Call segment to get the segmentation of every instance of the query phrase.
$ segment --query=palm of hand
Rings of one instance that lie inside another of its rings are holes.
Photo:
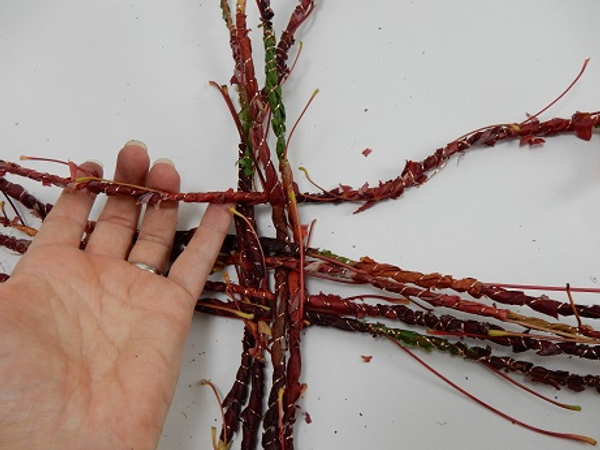
[[[190,261],[178,260],[173,266],[169,278],[158,276],[133,266],[122,257],[80,250],[72,245],[44,243],[32,246],[0,293],[0,327],[6,337],[0,355],[0,381],[6,394],[0,398],[0,425],[0,445],[5,438],[15,446],[54,448],[151,448],[157,444],[177,380],[181,355],[198,291],[198,281],[189,282],[192,277],[203,282],[210,268],[207,254],[217,252],[221,242],[212,235],[213,248],[200,252],[188,252],[187,258],[201,259],[199,275],[190,274]],[[221,209],[219,218],[212,214],[214,224],[204,228],[204,232],[223,234],[228,224],[227,214]]]

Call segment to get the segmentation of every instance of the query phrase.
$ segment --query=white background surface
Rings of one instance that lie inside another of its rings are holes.
[[[376,2],[324,1],[297,35],[305,44],[297,69],[284,89],[289,118],[294,121],[315,87],[321,90],[295,135],[290,153],[293,167],[305,166],[317,182],[330,188],[341,182],[356,186],[396,177],[406,159],[421,159],[436,148],[474,128],[494,123],[519,122],[551,101],[571,82],[586,57],[593,58],[585,75],[573,91],[543,118],[600,109],[599,3],[595,1],[456,1],[452,2],[381,0]],[[235,186],[236,134],[225,105],[207,81],[228,82],[232,71],[228,38],[216,1],[1,1],[0,6],[0,156],[15,161],[21,153],[80,161],[90,158],[103,161],[108,175],[119,147],[132,137],[148,143],[152,158],[170,157],[181,170],[185,191],[220,190]],[[303,222],[318,219],[312,242],[352,258],[367,255],[412,269],[475,276],[485,281],[588,286],[599,286],[600,160],[597,132],[590,144],[571,136],[550,138],[543,147],[528,150],[513,142],[474,151],[451,161],[432,181],[399,199],[354,216],[352,205],[302,207]],[[309,386],[300,406],[312,416],[312,424],[297,421],[297,447],[301,449],[384,448],[515,448],[578,449],[585,446],[539,436],[499,419],[452,390],[388,343],[327,329],[308,329],[303,339],[303,379]],[[181,377],[160,449],[210,449],[210,427],[221,423],[212,393],[197,382],[208,377],[225,394],[233,381],[240,354],[241,323],[202,315],[194,320]],[[583,405],[582,413],[565,412],[538,402],[485,370],[455,358],[434,354],[425,356],[437,369],[496,407],[538,426],[599,437],[600,397],[592,391],[578,395],[541,387],[540,392]],[[273,2],[279,31],[296,2]],[[187,228],[198,220],[200,207],[187,207],[180,227]],[[581,373],[598,372],[596,364],[570,360],[568,365]],[[36,185],[32,190],[48,201],[57,192]],[[256,48],[261,46],[256,16],[250,18]],[[31,167],[62,173],[62,167],[30,162]],[[310,288],[342,292],[336,286],[314,285]],[[309,188],[300,172],[295,172],[301,187]],[[9,258],[4,250],[0,259],[9,270]],[[578,294],[579,302],[600,300]],[[368,147],[374,150],[367,159],[360,152]],[[360,355],[374,356],[366,365]]]

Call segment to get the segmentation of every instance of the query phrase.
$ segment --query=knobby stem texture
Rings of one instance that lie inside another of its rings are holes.
[[[310,247],[309,221],[300,214],[303,203],[356,203],[360,213],[382,201],[399,198],[408,188],[422,185],[451,158],[475,147],[491,147],[502,141],[517,140],[523,145],[539,145],[552,135],[569,134],[589,141],[600,123],[600,112],[577,112],[570,117],[541,121],[536,115],[523,122],[487,126],[466,134],[439,148],[422,161],[407,161],[397,177],[371,187],[366,181],[359,189],[344,185],[312,192],[299,192],[288,157],[290,143],[286,113],[284,81],[292,75],[287,63],[296,41],[296,33],[315,8],[313,0],[299,0],[278,40],[273,25],[274,13],[269,0],[257,0],[264,55],[264,87],[260,86],[247,19],[247,1],[219,1],[230,44],[234,70],[230,81],[238,98],[232,98],[228,86],[210,82],[218,89],[233,117],[238,138],[238,186],[222,192],[169,192],[121,183],[88,175],[75,179],[72,162],[69,177],[30,169],[10,161],[0,161],[0,189],[8,200],[16,204],[15,211],[3,207],[0,223],[8,232],[0,234],[0,245],[23,255],[35,234],[16,210],[24,209],[43,221],[52,207],[27,192],[15,179],[28,178],[41,184],[114,196],[131,196],[141,203],[159,207],[163,201],[234,204],[235,233],[227,237],[215,266],[215,272],[224,271],[223,282],[208,282],[195,310],[199,312],[240,319],[244,323],[239,366],[232,385],[222,402],[223,422],[217,448],[229,448],[242,427],[241,447],[249,450],[261,445],[268,450],[293,450],[298,404],[308,385],[302,379],[302,329],[321,326],[388,339],[407,349],[435,350],[485,365],[492,369],[517,375],[529,381],[583,392],[588,387],[600,392],[600,375],[554,370],[500,352],[504,350],[524,356],[532,352],[545,357],[565,355],[600,361],[600,334],[591,325],[583,325],[578,318],[600,319],[600,305],[583,305],[555,300],[543,295],[532,296],[520,290],[484,283],[474,278],[457,279],[449,275],[416,272],[366,257],[356,261],[327,250]],[[335,293],[310,293],[305,282],[309,278],[354,285],[359,294],[345,299]],[[256,205],[269,206],[275,235],[264,235],[256,220]],[[171,257],[172,262],[183,251],[196,230],[177,231]],[[545,432],[553,436],[593,443],[592,439],[564,433]],[[568,325],[559,318],[575,315],[579,325]],[[514,310],[524,305],[535,312],[530,316]],[[409,331],[389,324],[399,322],[412,327]],[[269,363],[273,372],[269,381],[265,370]],[[93,232],[94,224],[90,221],[85,238]],[[6,281],[11,274],[0,274],[0,282]],[[473,342],[486,342],[484,348]],[[13,233],[27,233],[21,238]],[[542,430],[517,422],[531,429]]]

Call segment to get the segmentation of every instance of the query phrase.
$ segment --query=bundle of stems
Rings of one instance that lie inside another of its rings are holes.
[[[210,82],[218,89],[231,112],[238,136],[238,186],[223,192],[167,192],[90,177],[61,176],[26,168],[13,162],[0,161],[0,189],[14,209],[13,218],[4,208],[0,224],[12,231],[0,235],[0,245],[24,255],[37,230],[26,226],[18,211],[23,207],[43,221],[52,207],[27,192],[13,177],[24,177],[46,185],[112,195],[131,196],[141,203],[157,206],[166,201],[234,203],[234,233],[227,237],[214,270],[224,274],[220,281],[209,281],[196,307],[199,312],[240,319],[244,323],[241,360],[232,386],[222,402],[223,422],[216,448],[229,448],[241,428],[242,448],[293,449],[299,401],[307,386],[302,379],[301,335],[305,328],[319,326],[364,333],[392,341],[416,358],[413,349],[434,349],[482,364],[503,376],[517,375],[524,380],[579,391],[592,388],[600,392],[600,375],[551,370],[513,355],[530,353],[546,356],[566,355],[595,360],[600,360],[600,332],[580,319],[600,319],[600,305],[578,305],[572,300],[569,287],[564,287],[571,300],[564,302],[500,285],[490,285],[473,278],[457,279],[449,275],[412,271],[365,257],[355,261],[327,250],[310,247],[310,223],[299,212],[303,203],[357,203],[359,213],[385,200],[398,198],[410,187],[422,185],[451,158],[477,146],[493,146],[500,141],[517,140],[523,145],[540,145],[550,136],[567,133],[588,141],[600,123],[600,112],[577,112],[569,118],[538,119],[541,112],[520,123],[497,124],[472,131],[439,148],[422,161],[407,161],[397,177],[372,187],[367,182],[358,188],[343,185],[314,192],[299,192],[288,158],[288,147],[294,128],[288,132],[283,86],[292,72],[288,59],[296,41],[296,32],[315,9],[313,0],[299,0],[278,40],[273,27],[273,11],[268,0],[257,0],[264,50],[264,86],[259,86],[246,15],[246,1],[238,0],[232,8],[226,0],[220,0],[223,19],[228,31],[234,65],[231,83],[238,97],[233,99],[227,86]],[[363,293],[345,298],[334,293],[311,293],[307,287],[307,278],[357,285]],[[275,232],[273,236],[264,235],[256,222],[256,205],[268,205]],[[595,444],[590,437],[537,429],[495,410],[498,414],[524,426],[554,436]],[[173,261],[184,250],[195,230],[178,231],[171,257]],[[574,315],[577,324],[571,326],[562,319]],[[515,307],[531,310],[531,314],[516,312]],[[272,376],[267,380],[267,364],[271,364]],[[10,274],[0,274],[0,282],[9,278]],[[94,231],[90,221],[88,234]]]

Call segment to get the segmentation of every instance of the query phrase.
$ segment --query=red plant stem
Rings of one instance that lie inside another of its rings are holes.
[[[6,195],[18,201],[25,207],[33,211],[40,219],[44,219],[52,207],[52,205],[47,203],[45,204],[40,201],[34,196],[25,190],[21,185],[10,182],[4,178],[0,178],[0,190]]]
[[[141,203],[153,205],[158,205],[164,201],[174,201],[188,203],[217,203],[221,204],[236,203],[241,203],[252,205],[265,203],[267,199],[267,194],[259,192],[251,192],[235,191],[231,189],[219,192],[175,193],[131,187],[112,182],[89,180],[68,187],[85,190],[97,194],[101,193],[110,196],[121,195],[134,197]]]
[[[243,423],[243,434],[242,449],[247,450],[255,449],[258,442],[258,438],[257,434],[263,414],[264,381],[265,377],[265,365],[263,361],[253,358],[250,372],[251,386],[251,392],[247,407],[242,411],[241,416]]]
[[[500,370],[498,370],[486,362],[483,362],[483,365],[487,367],[497,375],[503,378],[512,384],[523,390],[528,393],[542,400],[552,404],[561,408],[576,411],[580,411],[581,407],[574,405],[567,404],[559,402],[541,394],[526,386],[518,382]]]
[[[220,282],[209,281],[205,282],[204,291],[223,292],[227,292],[227,288],[231,290],[231,292],[256,299],[260,301],[274,301],[274,295],[270,291],[234,284],[227,284]]]
[[[591,58],[586,58],[579,73],[575,78],[564,91],[551,102],[539,111],[533,115],[528,118],[520,124],[521,126],[525,124],[538,118],[542,114],[548,110],[565,96],[575,85],[580,79],[584,73],[589,62]]]
[[[284,195],[271,159],[270,151],[267,143],[263,127],[265,104],[259,91],[255,75],[252,53],[252,47],[247,28],[245,11],[237,7],[235,21],[235,36],[234,40],[236,50],[239,51],[240,71],[236,78],[244,98],[247,102],[251,118],[250,141],[258,162],[262,165],[265,171],[265,187],[268,194],[268,200],[273,207],[273,214],[278,217],[283,217],[283,209]]]
[[[250,349],[256,346],[257,342],[251,331],[248,327],[245,327],[242,342],[242,347],[241,362],[236,374],[235,380],[222,405],[225,410],[223,425],[220,438],[221,442],[231,442],[239,427],[239,418],[243,406],[246,402],[249,392],[248,387],[248,383],[252,373],[251,368],[255,361],[252,355],[250,355]],[[252,441],[254,438],[246,436],[248,428],[244,427],[244,439]],[[233,306],[236,309],[240,309],[240,302],[236,302]]]
[[[427,181],[430,173],[442,167],[449,158],[476,145],[494,146],[497,141],[512,138],[527,138],[537,136],[550,136],[558,134],[573,133],[585,140],[591,139],[592,129],[600,125],[600,112],[589,113],[577,112],[570,119],[556,118],[544,122],[532,121],[522,126],[518,124],[498,125],[483,129],[438,149],[431,155],[420,162],[408,161],[401,175],[394,179],[379,183],[377,187],[368,187],[368,183],[358,190],[345,185],[322,193],[296,193],[297,202],[355,202],[364,203],[356,212],[364,211],[378,202],[389,199],[397,199],[407,188],[420,185]],[[285,196],[272,167],[266,175],[267,192],[237,192],[231,189],[223,192],[206,192],[172,193],[161,191],[138,190],[103,181],[88,181],[71,186],[77,189],[86,189],[94,193],[103,193],[107,195],[124,195],[136,197],[142,202],[156,205],[165,200],[199,203],[247,203],[253,205],[269,202],[280,207],[284,202]],[[0,160],[0,176],[7,172],[32,179],[46,185],[66,187],[72,180],[54,175],[24,168],[16,164]],[[259,148],[259,162],[272,166],[262,127],[253,130],[253,145]]]
[[[71,180],[69,179],[23,167],[15,163],[2,160],[0,160],[0,177],[3,177],[7,173],[9,173],[41,182],[43,186],[48,186],[52,185],[60,187],[66,187]]]
[[[293,426],[297,411],[296,404],[302,394],[303,388],[300,383],[301,367],[301,357],[300,344],[304,313],[305,291],[304,266],[305,266],[304,238],[293,186],[293,177],[288,160],[284,158],[280,163],[280,170],[283,184],[287,197],[287,211],[294,242],[299,246],[299,271],[288,271],[288,279],[289,299],[287,307],[287,313],[289,320],[289,333],[288,337],[289,347],[288,351],[289,356],[287,368],[287,388],[284,396],[285,402],[285,417],[284,415],[286,447],[289,450],[293,450]]]
[[[467,347],[462,341],[455,344],[446,343],[446,348],[439,349],[481,363],[485,362],[496,369],[519,373],[527,377],[532,381],[552,386],[558,390],[562,385],[576,392],[581,392],[587,387],[592,387],[600,393],[600,375],[580,375],[561,370],[550,370],[527,361],[522,361],[506,356],[502,357],[494,356],[490,347]],[[389,329],[384,333],[381,325],[340,316],[336,314],[308,310],[306,318],[311,325],[326,326],[342,330],[370,334],[374,336],[392,336],[397,332],[402,332],[402,330]],[[431,341],[427,336],[421,336],[422,341]],[[435,343],[429,342],[428,348],[437,347]]]
[[[564,286],[533,285],[526,284],[504,283],[496,283],[486,282],[481,284],[485,287],[496,288],[511,288],[527,290],[538,290],[549,291],[566,292],[567,288]],[[600,288],[581,287],[577,287],[569,286],[569,290],[572,292],[591,293],[600,294]]]
[[[239,147],[247,147],[247,137],[244,131],[243,126],[237,114],[231,98],[230,97],[226,86],[222,86],[214,81],[209,81],[209,85],[210,85],[218,90],[226,104],[229,110],[239,135],[240,141],[243,144]]]
[[[538,433],[564,439],[573,440],[587,443],[592,445],[596,445],[596,441],[589,437],[567,433],[556,432],[539,428],[514,418],[483,401],[467,391],[449,379],[432,367],[410,350],[393,339],[388,337],[389,340],[422,365],[453,388],[486,409],[503,418],[515,424]]]
[[[247,105],[250,113],[251,125],[249,138],[245,135],[244,126],[238,118],[237,114],[233,114],[241,139],[239,150],[240,161],[245,157],[249,146],[263,156],[268,155],[269,151],[263,136],[262,123],[263,103],[258,90],[258,84],[255,78],[251,44],[246,23],[245,2],[238,2],[234,22],[228,21],[230,32],[230,41],[236,67],[232,81],[239,86],[240,102]],[[240,284],[246,289],[268,290],[267,275],[264,270],[263,254],[257,241],[256,224],[252,207],[246,202],[237,202],[236,209],[242,216],[235,215],[235,222],[240,260],[237,265]],[[252,372],[254,377],[258,376],[256,372],[255,360],[250,354],[250,349],[258,344],[247,327],[244,332],[242,360],[235,383],[230,392],[231,403],[227,405],[231,420],[235,420],[239,417],[242,404],[246,402],[248,393],[247,384]],[[256,404],[256,386],[254,386],[250,404],[245,410],[248,422],[244,422],[243,435],[243,442],[245,446],[251,445],[255,442],[258,429],[255,414],[261,415],[262,405]],[[246,168],[240,164],[238,171],[238,190],[251,194],[253,186],[252,176],[247,174]],[[272,166],[263,159],[262,162],[266,171],[266,180],[263,180],[259,167],[255,167],[263,181],[263,187],[268,191],[272,190],[276,182]],[[230,435],[233,430],[232,424],[228,421],[228,428],[224,428],[222,435]],[[230,100],[228,104],[233,112]]]
[[[287,226],[285,215],[285,195],[275,169],[271,160],[270,150],[265,137],[265,131],[263,127],[265,104],[261,97],[255,77],[250,40],[248,34],[244,5],[238,4],[235,21],[235,47],[239,52],[241,64],[240,71],[236,75],[239,86],[247,102],[251,120],[250,135],[250,140],[256,159],[263,168],[265,176],[265,188],[268,195],[267,199],[272,208],[272,217],[277,239],[288,242]],[[285,312],[287,301],[289,295],[286,282],[286,274],[283,267],[275,270],[275,289],[276,297],[273,323],[271,327],[274,341],[271,352],[273,364],[273,380],[264,421],[263,447],[268,448],[278,448],[279,429],[278,424],[278,393],[281,389],[285,390],[285,357],[287,320]]]
[[[3,211],[5,215],[0,218],[0,225],[7,228],[11,228],[18,229],[21,231],[25,232],[30,236],[34,236],[37,232],[35,229],[22,225],[21,226],[22,220],[20,217],[14,217],[19,221],[12,220],[7,217],[6,216],[5,212]]]
[[[164,201],[172,201],[188,203],[242,203],[253,205],[266,203],[269,197],[267,193],[257,192],[242,192],[231,189],[215,192],[202,192],[176,193],[123,184],[91,177],[79,182],[73,182],[73,180],[55,175],[26,168],[14,163],[0,160],[0,177],[5,173],[9,173],[31,179],[40,182],[45,186],[68,187],[72,189],[85,190],[95,194],[103,194],[109,196],[128,196],[136,198],[141,203],[157,205]]]
[[[361,269],[377,277],[386,277],[401,283],[411,283],[429,289],[451,289],[458,292],[466,292],[475,298],[488,297],[500,303],[517,306],[527,306],[536,311],[556,318],[560,315],[565,316],[570,316],[574,314],[574,310],[570,303],[556,301],[544,296],[535,297],[527,295],[521,291],[507,291],[502,287],[512,287],[526,289],[531,286],[511,285],[504,285],[483,283],[474,278],[455,279],[451,276],[434,273],[426,274],[414,271],[408,271],[387,263],[379,263],[369,258],[365,257],[353,265],[356,269]],[[600,305],[576,305],[576,312],[585,317],[600,318]],[[559,290],[565,291],[564,287]]]
[[[287,276],[286,272],[283,268],[275,269],[276,297],[273,323],[271,328],[274,341],[271,348],[272,352],[273,372],[271,390],[267,402],[267,409],[264,419],[264,431],[262,440],[262,444],[265,449],[272,450],[279,450],[280,446],[279,435],[280,437],[279,426],[278,394],[281,389],[286,390],[286,359],[285,355],[287,344],[285,336],[286,330],[288,325],[287,320],[287,302],[289,295],[287,288]]]
[[[342,299],[335,295],[310,295],[307,300],[307,320],[317,325],[334,327],[342,330],[372,333],[368,322],[360,322],[342,316],[350,315],[360,318],[368,316],[378,316],[401,321],[411,325],[418,325],[437,330],[456,330],[456,333],[448,331],[461,337],[469,337],[484,338],[487,329],[499,330],[499,327],[473,321],[465,321],[446,315],[439,317],[429,313],[411,310],[402,305],[357,305]],[[589,375],[582,376],[570,374],[564,371],[550,371],[540,366],[506,357],[497,357],[490,354],[488,349],[481,349],[476,360],[498,370],[507,370],[523,374],[533,381],[551,385],[557,388],[563,385],[574,391],[581,391],[587,386],[593,387],[600,392],[600,377]],[[493,341],[502,345],[513,345],[513,351],[519,353],[531,348],[546,356],[567,354],[589,359],[600,359],[600,346],[590,346],[566,342],[550,343],[541,339],[504,337]],[[221,310],[202,309],[203,311],[222,315],[229,315]],[[257,311],[257,318],[261,316],[265,311]],[[229,305],[232,310],[235,305]]]
[[[296,31],[300,26],[310,15],[314,9],[314,0],[299,0],[298,4],[289,20],[288,24],[281,37],[277,50],[277,63],[280,81],[283,81],[289,71],[287,67],[287,62],[289,49],[294,45],[295,39],[294,35]]]
[[[244,331],[243,343],[244,341],[240,365],[237,371],[234,384],[223,401],[222,406],[225,411],[223,423],[223,429],[220,438],[221,442],[231,442],[232,437],[237,431],[239,426],[239,422],[238,418],[248,394],[248,383],[252,358],[245,349],[254,346],[254,339],[251,333],[246,328]]]
[[[231,286],[228,287],[245,295],[261,293],[260,298],[262,304],[266,300],[272,300],[274,296],[268,289],[268,281],[263,259],[264,259],[256,231],[257,224],[254,218],[254,209],[251,205],[238,203],[235,208],[244,216],[235,215],[234,219],[235,223],[240,259],[236,266],[240,283],[239,289]],[[250,393],[251,404],[244,409],[243,439],[243,448],[254,448],[257,439],[258,429],[256,422],[256,414],[261,415],[262,411],[262,403],[256,404],[256,387],[254,381],[251,392],[247,388],[249,380],[256,378],[257,362],[249,351],[259,343],[246,326],[244,333],[241,363],[236,376],[236,380],[229,394],[235,403],[228,405],[227,413],[229,414],[228,430],[224,429],[222,434],[229,436],[228,441],[233,438],[233,432],[237,431],[238,419],[241,415],[241,408],[246,402]],[[238,189],[248,192],[252,190],[252,178],[244,174],[244,170],[241,166],[238,172]],[[240,156],[244,149],[240,148]],[[231,426],[235,423],[235,429]]]
[[[270,313],[270,309],[262,307],[252,303],[246,302],[242,302],[224,301],[216,298],[202,297],[197,302],[195,309],[198,311],[226,317],[239,318],[236,314],[237,311],[253,315],[253,320],[268,320]]]
[[[441,168],[453,156],[464,152],[474,146],[493,146],[499,141],[509,139],[519,138],[523,144],[535,144],[541,141],[530,141],[535,137],[541,137],[567,133],[574,133],[580,138],[586,140],[591,139],[592,129],[600,124],[600,116],[598,112],[591,113],[577,112],[570,119],[556,118],[541,123],[537,119],[522,125],[516,124],[495,125],[481,129],[456,140],[437,150],[431,155],[419,162],[413,161],[407,161],[400,176],[385,182],[379,182],[378,186],[370,188],[366,182],[360,189],[355,189],[345,185],[319,194],[306,194],[300,197],[303,201],[310,202],[332,201],[336,203],[343,201],[363,202],[364,203],[356,212],[364,211],[376,203],[386,199],[396,199],[402,195],[407,188],[421,185],[429,179],[431,173]]]
[[[528,350],[535,350],[539,356],[553,356],[563,354],[572,355],[587,359],[600,360],[600,345],[588,345],[571,342],[552,342],[548,340],[538,339],[533,336],[508,336],[494,337],[489,335],[489,330],[504,331],[501,327],[489,323],[472,320],[463,320],[448,314],[438,316],[430,312],[414,310],[404,305],[395,305],[358,303],[344,299],[336,295],[317,294],[308,296],[307,305],[311,311],[317,311],[344,316],[350,316],[358,318],[373,317],[380,317],[400,321],[409,325],[417,325],[433,330],[460,337],[470,337],[488,340],[503,346],[511,346],[514,352],[518,353]]]
[[[6,235],[0,234],[0,245],[7,248],[20,254],[25,254],[31,243],[31,240],[25,239],[21,239]]]
[[[512,311],[505,309],[500,309],[493,306],[489,306],[481,303],[463,299],[459,296],[455,295],[435,293],[429,290],[424,290],[401,283],[383,278],[373,276],[363,271],[357,270],[351,270],[347,268],[341,270],[336,268],[330,264],[321,263],[319,264],[314,264],[310,267],[310,271],[324,272],[330,275],[349,279],[363,283],[367,283],[384,290],[396,293],[407,298],[415,298],[420,299],[436,307],[446,307],[462,311],[471,314],[492,317],[502,321],[507,321],[512,313]]]

